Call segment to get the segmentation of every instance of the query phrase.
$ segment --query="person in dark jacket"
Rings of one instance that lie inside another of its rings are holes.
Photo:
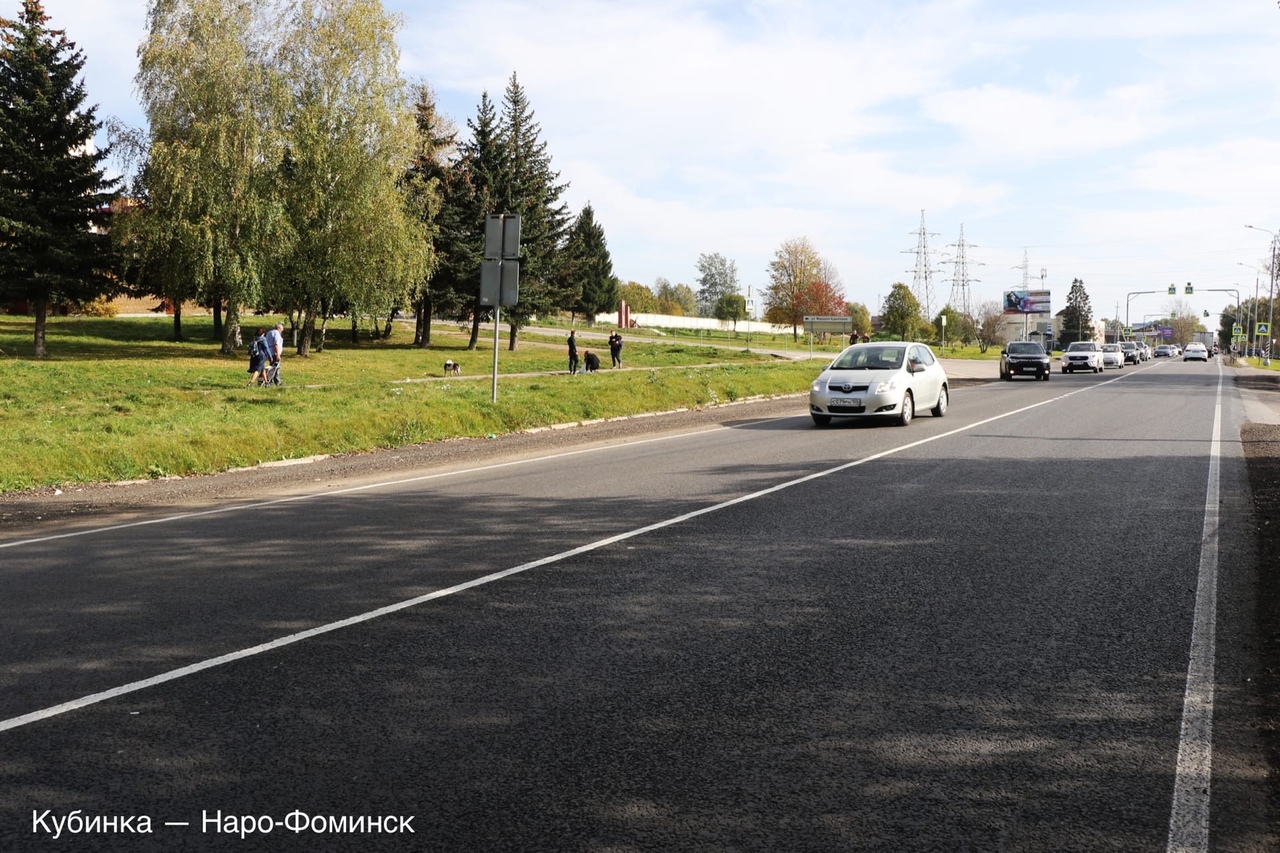
[[[254,339],[249,346],[250,361],[248,371],[250,377],[247,387],[251,387],[258,383],[266,384],[266,367],[269,361],[269,346],[265,329],[259,326]]]
[[[609,346],[613,368],[621,367],[621,360],[620,355],[623,344],[620,331],[614,331],[609,338]]]
[[[577,344],[574,330],[571,330],[567,340],[568,348],[569,372],[572,376],[578,372],[579,360],[577,350]]]
[[[600,366],[600,361],[598,355],[589,350],[585,350],[583,358],[585,372],[589,373],[593,373],[599,370]]]

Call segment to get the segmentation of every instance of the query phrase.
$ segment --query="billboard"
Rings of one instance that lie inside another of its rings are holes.
[[[1044,290],[1016,290],[1005,292],[1003,314],[1050,314],[1050,291]]]

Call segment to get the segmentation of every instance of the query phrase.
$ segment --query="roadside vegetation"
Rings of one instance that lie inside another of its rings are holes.
[[[0,462],[0,492],[63,484],[210,473],[275,460],[402,446],[457,437],[482,437],[553,424],[724,403],[756,396],[803,393],[816,370],[812,362],[777,359],[763,354],[687,343],[655,345],[628,337],[623,353],[624,369],[568,376],[563,337],[531,335],[516,352],[500,350],[498,403],[491,402],[492,349],[467,350],[468,335],[437,326],[430,349],[410,345],[410,331],[397,329],[391,339],[329,339],[324,349],[305,358],[285,356],[282,387],[246,387],[247,355],[224,356],[214,344],[210,318],[188,318],[183,324],[189,340],[175,344],[169,318],[51,318],[48,324],[51,356],[41,359],[18,358],[29,340],[29,317],[0,317],[0,432],[7,436]],[[441,369],[446,358],[461,363],[463,376],[444,378]],[[276,318],[254,318],[264,326]],[[588,339],[579,349],[594,349]]]

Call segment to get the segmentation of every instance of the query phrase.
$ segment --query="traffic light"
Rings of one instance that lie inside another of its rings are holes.
[[[1193,295],[1193,288],[1192,283],[1188,282],[1185,287],[1184,292],[1185,295]]]

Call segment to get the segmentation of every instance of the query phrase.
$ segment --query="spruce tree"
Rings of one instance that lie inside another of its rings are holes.
[[[30,302],[35,314],[34,356],[44,358],[46,320],[50,304],[63,301],[86,301],[110,292],[112,286],[110,241],[105,231],[116,182],[105,177],[102,165],[109,151],[94,151],[93,136],[102,124],[95,119],[96,106],[85,107],[85,85],[77,79],[86,59],[62,30],[53,30],[39,0],[25,0],[18,20],[0,19],[0,300]]]
[[[502,312],[509,325],[509,350],[516,350],[518,331],[535,315],[543,315],[564,307],[571,301],[563,278],[557,276],[557,255],[570,219],[568,207],[559,200],[568,185],[559,182],[559,172],[552,169],[551,158],[526,94],[513,72],[504,93],[501,127],[506,169],[499,192],[492,201],[501,208],[489,211],[495,213],[515,213],[521,216],[521,259],[519,304]]]
[[[566,274],[579,294],[573,306],[573,310],[582,313],[590,324],[594,323],[595,315],[615,310],[618,302],[618,281],[613,275],[613,268],[603,229],[595,220],[593,208],[588,202],[575,222],[562,254]]]
[[[487,214],[515,212],[501,209],[503,188],[507,183],[507,151],[503,144],[496,107],[485,91],[482,95],[475,119],[466,120],[472,138],[461,147],[461,157],[450,180],[445,183],[441,221],[441,263],[436,275],[444,279],[436,286],[451,288],[464,297],[466,310],[461,317],[471,316],[471,332],[468,349],[477,349],[480,322],[490,316],[490,309],[479,304],[481,268],[485,221]]]
[[[414,161],[404,182],[406,191],[417,200],[419,213],[432,230],[431,263],[423,280],[415,285],[410,295],[415,317],[414,346],[425,347],[430,346],[431,318],[436,311],[452,302],[452,291],[438,289],[441,281],[435,274],[441,263],[443,197],[453,172],[450,158],[457,153],[457,131],[451,122],[438,110],[435,93],[428,84],[415,85],[414,118],[417,140]]]
[[[1067,296],[1067,305],[1058,315],[1060,319],[1057,331],[1057,341],[1063,348],[1077,340],[1091,340],[1094,335],[1091,304],[1082,280],[1076,278],[1073,282]]]

